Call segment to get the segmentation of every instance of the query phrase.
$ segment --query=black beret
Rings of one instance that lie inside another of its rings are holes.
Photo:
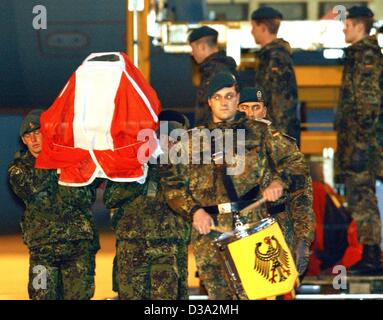
[[[214,95],[217,91],[221,90],[222,88],[231,87],[237,84],[237,82],[235,76],[230,73],[226,72],[219,72],[212,77],[208,83],[207,92],[206,97],[209,98]]]
[[[31,132],[40,128],[40,117],[41,113],[45,110],[38,109],[37,109],[30,111],[24,119],[23,119],[19,129],[19,133],[21,137],[22,136],[27,133]]]
[[[367,7],[365,6],[353,6],[347,10],[347,18],[353,18],[366,17],[370,18],[374,16],[373,12]]]
[[[277,10],[271,7],[266,6],[263,6],[252,12],[251,19],[254,20],[275,19],[276,18],[283,19],[283,15]]]
[[[264,98],[264,94],[263,90],[259,88],[249,87],[244,87],[240,92],[240,99],[239,104],[246,102],[265,102]]]
[[[189,35],[188,39],[189,43],[191,43],[198,40],[203,37],[210,36],[218,37],[218,32],[214,29],[210,27],[206,26],[202,26],[193,30]]]
[[[165,110],[161,112],[160,113],[158,117],[160,124],[159,129],[158,127],[157,133],[164,132],[166,132],[165,127],[162,131],[161,127],[166,126],[167,126],[169,134],[172,130],[177,129],[189,129],[190,125],[190,123],[187,117],[183,114],[179,112],[171,110]]]

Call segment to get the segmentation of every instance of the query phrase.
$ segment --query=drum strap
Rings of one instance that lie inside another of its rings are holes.
[[[216,139],[213,135],[211,142],[212,160],[214,164],[214,174],[218,181],[222,182],[225,189],[230,202],[235,202],[239,200],[236,190],[230,175],[227,174],[227,167],[225,153],[223,149],[223,142],[218,143],[218,147],[216,150]],[[221,140],[223,136],[219,138]]]
[[[239,212],[240,211],[248,206],[253,203],[256,199],[250,199],[252,200],[248,200],[233,202],[224,204],[227,205],[233,211]],[[218,205],[208,206],[204,207],[204,209],[205,211],[212,215],[218,215],[220,212],[220,207],[222,204]]]
[[[221,180],[226,191],[227,195],[231,202],[227,204],[231,210],[232,213],[237,214],[243,209],[255,201],[259,196],[261,186],[257,185],[248,191],[239,198],[230,175],[227,174],[227,167],[226,162],[224,157],[225,153],[221,150],[215,150],[215,139],[216,138],[212,137],[212,144],[211,146],[213,154],[212,158],[214,165],[214,175],[216,179]],[[268,213],[272,215],[281,212],[285,210],[285,204],[274,206],[267,203],[267,209]],[[203,208],[211,215],[212,215],[214,220],[217,221],[217,216],[220,212],[220,205],[216,205],[212,206],[208,206]],[[219,164],[217,164],[216,160],[223,157],[223,161]]]
[[[227,193],[228,196],[231,202],[235,202],[239,200],[235,187],[231,178],[230,175],[228,175],[224,173],[223,176],[223,184]]]
[[[231,202],[235,202],[245,200],[253,200],[259,196],[260,187],[258,185],[254,187],[240,197],[239,198],[235,188],[235,187],[230,175],[226,174],[226,168],[227,168],[225,164],[221,165],[215,165],[214,171],[217,178],[222,181],[224,187],[228,197],[229,198]]]
[[[280,203],[282,204],[275,205],[272,203],[267,202],[266,205],[267,210],[268,214],[273,215],[275,215],[286,210],[286,206],[285,203]]]

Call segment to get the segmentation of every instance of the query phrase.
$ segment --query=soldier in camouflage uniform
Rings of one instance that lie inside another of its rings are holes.
[[[355,6],[349,9],[344,30],[346,41],[352,44],[345,49],[345,57],[340,102],[338,106],[335,125],[337,133],[337,150],[335,158],[336,183],[345,184],[348,206],[357,224],[359,241],[363,246],[363,256],[361,261],[350,270],[357,274],[372,274],[382,271],[381,259],[381,225],[375,192],[375,184],[376,178],[383,178],[383,158],[382,147],[379,143],[377,132],[378,126],[382,124],[378,118],[381,113],[382,97],[382,87],[383,81],[382,77],[383,57],[375,35],[369,36],[370,30],[373,24],[373,12],[366,7]]]
[[[273,127],[271,122],[265,119],[267,115],[267,106],[265,105],[264,92],[263,90],[252,87],[246,87],[240,90],[240,98],[238,108],[238,112],[244,112],[249,119],[263,119],[263,122],[266,123],[274,134],[279,132]],[[312,181],[310,176],[306,176],[305,188],[302,188],[294,194],[288,194],[289,200],[289,205],[286,209],[290,211],[290,216],[292,217],[300,211],[302,215],[308,214],[313,216],[313,209],[311,203],[306,203],[309,207],[303,207],[301,199],[306,197],[312,194]],[[299,250],[302,250],[301,256],[309,257],[310,253],[310,248],[305,245],[306,243],[304,238],[302,242],[299,235],[300,234],[295,234],[296,238],[295,240],[296,244],[296,248],[300,248]],[[283,143],[293,150],[299,151],[294,138],[291,137],[284,133],[282,135]],[[307,265],[307,261],[305,264],[300,264],[301,269],[299,272],[302,280]],[[291,252],[296,252],[297,249],[291,247]],[[276,175],[278,174],[270,172],[265,174]],[[272,209],[270,208],[268,213],[272,214]]]
[[[188,40],[192,49],[192,55],[195,61],[199,66],[200,84],[197,90],[197,98],[195,114],[195,125],[207,125],[210,120],[210,109],[207,102],[206,92],[209,80],[215,73],[222,71],[226,71],[231,73],[238,77],[236,69],[237,66],[235,60],[231,57],[226,56],[225,52],[219,50],[217,41],[218,39],[218,32],[214,29],[207,26],[203,26],[193,30],[189,35]]]
[[[292,55],[292,50],[288,42],[282,39],[277,38],[277,34],[282,18],[282,14],[276,10],[269,7],[261,7],[253,12],[251,18],[252,30],[252,34],[257,44],[261,45],[261,50],[256,54],[257,66],[255,72],[255,87],[262,88],[265,92],[266,105],[268,106],[268,117],[277,129],[288,134],[296,139],[299,146],[300,132],[300,122],[298,112],[298,98],[296,78],[293,67]]]
[[[235,162],[234,167],[243,164],[243,169],[231,176],[233,191],[228,191],[225,174],[221,166],[213,160],[209,163],[203,164],[195,161],[204,153],[211,150],[209,132],[200,127],[189,131],[189,138],[177,145],[189,158],[188,162],[183,161],[179,164],[174,166],[162,180],[166,186],[166,196],[169,206],[193,222],[192,245],[200,277],[208,293],[210,299],[233,299],[233,294],[229,290],[224,269],[218,253],[212,242],[220,234],[211,228],[214,224],[221,231],[228,231],[232,229],[233,219],[232,213],[219,213],[214,221],[213,209],[220,203],[232,202],[232,196],[228,193],[236,193],[241,204],[256,188],[266,200],[272,202],[273,212],[282,229],[289,247],[293,248],[298,270],[302,274],[306,268],[309,251],[300,247],[308,248],[313,240],[315,223],[311,208],[312,196],[309,181],[309,172],[303,156],[291,143],[287,144],[283,135],[278,132],[272,132],[269,126],[263,122],[248,119],[241,113],[236,114],[238,102],[238,89],[233,76],[226,73],[219,73],[211,79],[208,89],[209,102],[213,118],[207,129],[245,129],[245,140],[238,142],[237,149],[241,146],[245,149],[245,154],[238,153],[234,155]],[[240,217],[242,223],[253,223],[264,217],[267,213],[265,207],[248,212]],[[192,143],[196,129],[202,136],[205,141],[198,145]],[[295,210],[284,209],[297,197]],[[288,191],[291,197],[280,202],[284,190]],[[271,170],[275,173],[272,175],[266,173]],[[231,166],[226,164],[227,169]]]
[[[103,198],[107,208],[118,209],[112,218],[117,240],[117,266],[119,295],[120,299],[165,299],[169,300],[180,299],[188,299],[187,272],[187,247],[190,240],[191,225],[184,218],[173,211],[167,205],[160,180],[160,172],[169,170],[170,164],[149,164],[148,175],[144,184],[135,183],[123,183],[108,181]],[[166,111],[158,115],[161,123],[166,120],[169,124],[169,131],[187,126],[187,118],[175,112]],[[161,138],[161,142],[165,142],[163,148],[172,143],[167,136]]]
[[[23,121],[20,128],[20,135],[28,150],[24,153],[18,155],[11,163],[8,170],[10,184],[14,192],[24,203],[26,207],[21,224],[24,242],[28,246],[30,254],[30,265],[28,289],[30,298],[35,300],[48,299],[90,299],[94,293],[95,254],[99,248],[98,237],[91,214],[90,208],[95,199],[95,188],[88,187],[72,188],[58,185],[58,177],[55,170],[34,169],[35,160],[41,150],[42,144],[42,137],[39,130],[41,110],[32,110]]]

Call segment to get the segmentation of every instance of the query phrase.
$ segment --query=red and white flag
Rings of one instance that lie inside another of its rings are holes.
[[[143,141],[138,140],[138,133],[143,129],[156,129],[158,120],[157,116],[161,110],[160,102],[155,91],[147,82],[141,73],[124,53],[94,53],[87,58],[71,77],[50,108],[41,115],[41,131],[43,135],[43,146],[36,163],[36,168],[53,169],[59,169],[60,175],[59,184],[73,186],[82,186],[90,184],[95,178],[99,177],[121,182],[136,181],[143,181],[146,176],[146,164],[138,159],[139,150],[146,150],[146,156],[153,154],[157,148],[156,139],[150,139]],[[102,56],[113,57],[112,61],[103,61]]]

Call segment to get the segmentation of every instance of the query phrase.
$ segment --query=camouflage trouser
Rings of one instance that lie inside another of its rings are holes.
[[[346,178],[346,184],[345,182],[348,206],[357,225],[358,231],[358,240],[363,245],[372,245],[376,244],[380,246],[381,240],[381,224],[377,200],[375,193],[375,178],[367,171],[361,171],[363,172],[351,174]]]
[[[226,275],[223,264],[218,252],[213,243],[214,236],[218,237],[219,233],[213,231],[208,234],[210,235],[202,236],[197,234],[196,230],[193,229],[192,236],[193,253],[195,257],[198,271],[200,279],[205,287],[207,291],[209,299],[216,300],[231,300],[234,298],[226,280]]]
[[[118,276],[119,295],[120,299],[126,300],[137,299],[151,299],[155,300],[159,299],[174,300],[178,298],[178,292],[179,274],[177,257],[178,251],[177,244],[171,243],[154,244],[144,241],[131,241],[119,240],[117,244],[117,254]]]
[[[182,300],[187,300],[189,299],[188,280],[188,245],[186,244],[178,244],[177,262],[178,264],[179,278],[178,285],[179,283],[178,291],[178,295],[177,299]]]
[[[30,299],[37,300],[87,300],[92,298],[95,290],[94,282],[95,266],[95,253],[91,240],[80,240],[46,245],[30,248],[30,264],[28,290]]]
[[[113,260],[112,275],[112,289],[114,292],[118,292],[119,291],[118,280],[118,271],[117,260],[117,256],[116,254]]]

